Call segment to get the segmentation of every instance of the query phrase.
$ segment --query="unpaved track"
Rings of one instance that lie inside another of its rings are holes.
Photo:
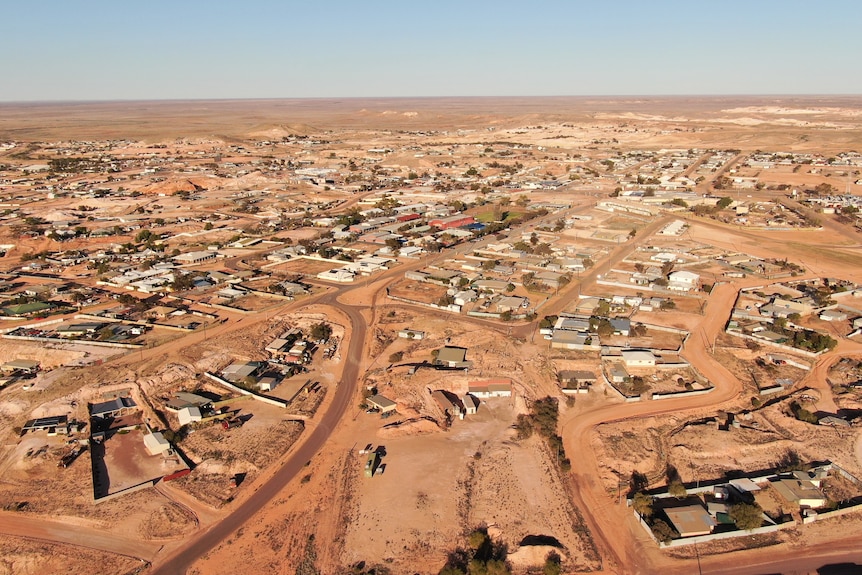
[[[40,517],[29,516],[24,513],[0,512],[0,533],[30,539],[61,543],[103,551],[146,561],[152,561],[163,546],[160,542],[144,541],[139,538],[128,538],[109,531],[78,525],[71,528],[68,523]]]

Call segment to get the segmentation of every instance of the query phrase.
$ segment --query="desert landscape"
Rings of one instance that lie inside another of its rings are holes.
[[[379,98],[45,103],[0,103],[0,546],[0,573],[225,574],[241,571],[294,574],[661,573],[809,573],[830,565],[862,570],[858,533],[862,523],[862,99],[858,96],[736,97]]]

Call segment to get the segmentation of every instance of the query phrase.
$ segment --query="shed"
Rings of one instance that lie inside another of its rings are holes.
[[[40,363],[34,360],[20,359],[14,359],[0,366],[0,371],[9,373],[20,372],[29,374],[38,371],[40,367]]]
[[[279,378],[272,376],[266,376],[261,378],[258,382],[258,387],[260,391],[271,391],[275,389],[281,382]]]
[[[464,411],[466,415],[476,414],[479,404],[479,400],[475,397],[467,393],[462,398],[462,402],[464,406]]]
[[[432,397],[446,414],[453,416],[462,416],[462,409],[459,398],[452,393],[445,390],[436,390],[432,392]]]
[[[396,402],[379,394],[370,396],[366,399],[366,403],[372,407],[377,409],[382,413],[395,412],[397,407]]]
[[[617,363],[610,366],[609,371],[610,378],[613,383],[621,383],[625,382],[629,375],[625,368],[622,364]]]
[[[178,411],[178,419],[181,426],[197,421],[201,421],[202,417],[200,409],[195,406],[189,406],[183,408]]]
[[[144,444],[148,452],[152,455],[158,455],[167,452],[171,447],[168,441],[161,432],[156,432],[145,435],[143,439]]]
[[[444,346],[439,351],[436,360],[440,363],[451,367],[455,367],[465,362],[467,349],[462,347]]]

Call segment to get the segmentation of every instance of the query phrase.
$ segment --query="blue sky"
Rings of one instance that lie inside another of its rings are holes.
[[[228,98],[730,94],[862,94],[862,1],[618,0],[614,1],[510,0],[397,0],[247,0],[241,3],[193,0],[53,0],[25,2],[6,0],[0,20],[0,101]]]

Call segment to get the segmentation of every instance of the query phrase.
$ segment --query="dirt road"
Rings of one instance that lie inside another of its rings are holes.
[[[159,562],[153,573],[161,575],[185,573],[195,560],[217,545],[244,524],[271,500],[302,470],[305,465],[323,446],[351,403],[355,391],[365,343],[367,326],[360,312],[360,307],[340,305],[340,309],[349,316],[352,327],[344,371],[336,389],[334,398],[329,408],[310,433],[275,473],[239,506],[219,522],[194,538],[171,556]],[[336,304],[336,292],[331,292],[320,298],[316,303],[326,305]]]
[[[597,546],[610,564],[605,567],[615,573],[649,574],[658,572],[693,573],[699,567],[694,562],[669,558],[661,552],[635,521],[630,510],[623,505],[610,505],[607,492],[599,479],[599,463],[590,442],[592,430],[598,425],[628,419],[676,413],[707,407],[718,409],[725,403],[734,399],[742,390],[742,383],[709,354],[709,348],[725,327],[740,284],[716,284],[700,328],[687,339],[682,355],[698,370],[708,375],[715,388],[712,393],[700,396],[661,401],[607,406],[560,421],[566,450],[572,460],[577,462],[572,471],[573,492],[576,505],[581,509],[601,509],[602,513],[584,513]],[[844,542],[838,541],[833,544],[815,548],[784,550],[781,561],[774,564],[769,559],[775,559],[775,552],[766,552],[760,563],[750,564],[744,572],[752,574],[782,571],[787,567],[799,568],[789,555],[803,559],[814,568],[829,562],[843,562],[862,559],[862,552]],[[740,573],[738,559],[712,558],[699,560],[702,573]],[[822,360],[809,378],[825,379],[825,372],[835,359]],[[854,353],[858,345],[846,342],[847,352]]]
[[[30,516],[24,513],[0,512],[0,533],[31,539],[62,543],[104,551],[151,562],[162,548],[162,544],[154,541],[144,541],[139,538],[132,539],[118,535],[112,532],[80,525],[70,528],[69,522]]]

